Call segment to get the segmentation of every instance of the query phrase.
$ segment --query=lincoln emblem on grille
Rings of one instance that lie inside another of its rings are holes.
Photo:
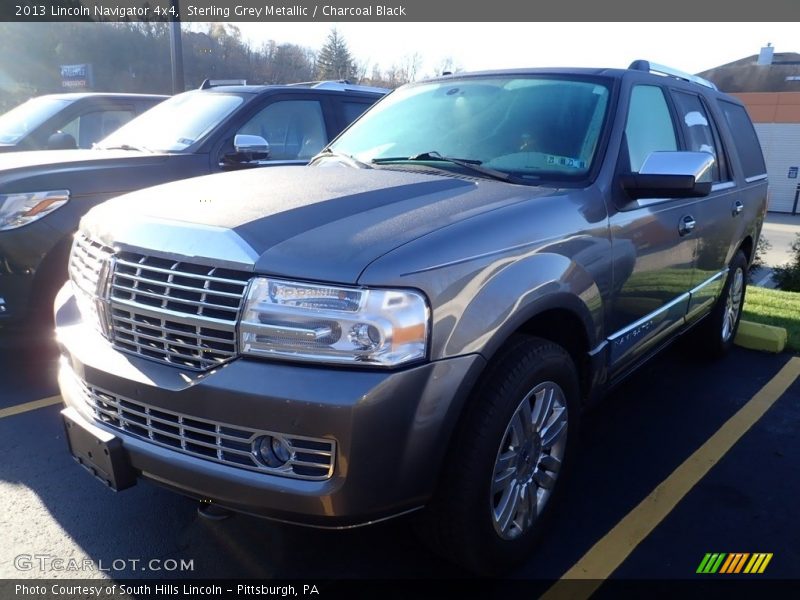
[[[113,340],[113,320],[111,308],[111,290],[116,263],[116,259],[112,254],[103,258],[100,265],[95,293],[95,302],[98,319],[103,334],[108,340]]]

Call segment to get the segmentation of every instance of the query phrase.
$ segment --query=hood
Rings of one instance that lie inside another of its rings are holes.
[[[147,178],[147,171],[158,171],[163,168],[171,157],[183,156],[119,150],[82,150],[78,149],[0,153],[0,192],[24,192],[51,189],[69,189],[75,197],[99,193],[122,193],[150,184],[161,183],[170,179],[163,177]],[[143,172],[134,176],[119,177],[114,173],[116,169],[132,169]]]
[[[354,284],[362,270],[373,260],[403,244],[464,218],[554,191],[479,179],[470,179],[410,171],[337,167],[276,167],[195,178],[138,191],[106,202],[89,213],[83,226],[107,244],[137,246],[186,257],[203,257],[273,275]]]
[[[3,171],[33,167],[45,167],[64,164],[65,165],[87,164],[117,160],[142,158],[158,156],[150,153],[134,151],[114,150],[101,150],[71,149],[69,150],[45,150],[18,152],[14,152],[0,156],[0,171]]]

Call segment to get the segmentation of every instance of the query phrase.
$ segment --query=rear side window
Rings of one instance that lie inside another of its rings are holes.
[[[766,168],[759,141],[752,123],[743,106],[720,100],[719,104],[723,111],[733,138],[735,147],[741,161],[745,179],[766,174]]]
[[[677,141],[673,123],[663,91],[659,86],[639,85],[632,89],[626,127],[625,131],[631,172],[638,172],[648,155],[654,151],[677,151]]]
[[[720,181],[720,157],[709,117],[698,95],[679,91],[673,91],[676,107],[686,139],[686,150],[708,152],[714,156],[715,161],[712,172],[712,180],[716,182]]]

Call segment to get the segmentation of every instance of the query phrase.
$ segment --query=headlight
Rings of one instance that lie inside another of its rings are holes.
[[[69,199],[70,194],[68,190],[57,190],[37,192],[0,194],[0,231],[18,228],[33,222],[47,215],[65,204]]]
[[[406,290],[360,289],[289,282],[268,278],[256,278],[251,282],[240,329],[242,353],[250,355],[327,363],[391,367],[422,359],[426,356],[429,311],[422,293]]]

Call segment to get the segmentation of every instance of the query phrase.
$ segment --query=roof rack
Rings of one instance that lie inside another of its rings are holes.
[[[354,84],[347,80],[339,80],[337,81],[329,80],[327,81],[314,81],[293,83],[287,85],[298,87],[306,87],[318,89],[345,91],[361,91],[385,94],[389,92],[389,89],[379,87]]]
[[[208,89],[213,87],[226,86],[242,86],[247,85],[247,81],[244,79],[205,79],[202,83],[199,89]]]
[[[716,85],[710,81],[701,77],[662,65],[644,60],[634,60],[628,68],[634,70],[647,72],[674,77],[686,81],[691,82],[716,90],[718,89]]]

